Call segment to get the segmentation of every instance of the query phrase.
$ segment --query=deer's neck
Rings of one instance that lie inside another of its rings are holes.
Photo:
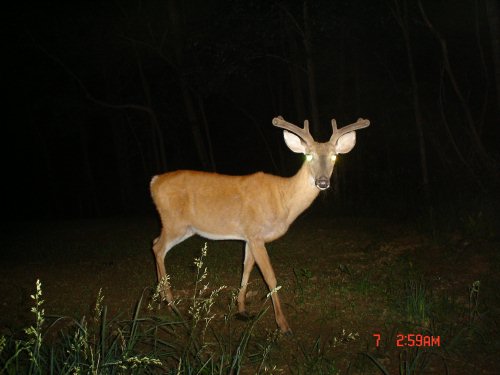
[[[310,206],[319,193],[319,189],[315,186],[313,177],[310,174],[306,163],[304,163],[298,172],[293,176],[288,179],[288,187],[286,197],[288,201],[289,217],[290,222],[294,221],[297,216]]]

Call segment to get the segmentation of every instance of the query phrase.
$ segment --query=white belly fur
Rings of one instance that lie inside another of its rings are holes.
[[[246,239],[240,235],[234,234],[215,234],[207,232],[205,232],[193,227],[192,230],[195,233],[205,238],[213,240],[241,240],[246,241]]]

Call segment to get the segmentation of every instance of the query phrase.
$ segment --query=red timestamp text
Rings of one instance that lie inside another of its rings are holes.
[[[395,345],[398,347],[428,347],[441,346],[441,336],[426,335],[422,334],[411,333],[409,334],[397,334],[396,336]],[[378,348],[381,340],[381,334],[377,333],[373,335],[375,339],[375,344]]]
[[[441,346],[441,337],[437,336],[417,334],[396,334],[396,346],[401,347],[426,347]]]

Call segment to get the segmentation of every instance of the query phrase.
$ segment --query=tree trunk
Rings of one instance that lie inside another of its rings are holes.
[[[88,132],[84,125],[78,121],[75,121],[78,127],[79,134],[82,168],[82,172],[83,182],[80,187],[80,198],[79,202],[80,208],[80,216],[100,216],[101,212],[97,191],[94,175],[90,160],[88,136]]]
[[[346,36],[346,28],[342,24],[340,28],[339,44],[337,46],[336,61],[337,59],[336,75],[335,79],[336,83],[334,99],[335,106],[334,110],[333,117],[337,118],[342,117],[344,110],[345,83],[346,69],[346,52],[345,48],[346,44],[345,42]]]
[[[307,72],[307,79],[309,91],[309,97],[312,121],[311,127],[316,137],[318,134],[318,129],[320,128],[319,117],[319,109],[317,97],[317,91],[315,73],[315,65],[313,57],[312,44],[312,37],[311,33],[309,9],[308,4],[308,0],[305,0],[303,4],[304,32],[303,34],[304,38],[303,42],[305,47]]]
[[[45,216],[47,218],[52,218],[57,217],[60,211],[58,200],[58,192],[56,178],[55,179],[56,173],[53,164],[49,146],[47,140],[40,127],[40,124],[36,120],[32,119],[33,126],[37,135],[42,153],[41,157],[43,158],[46,170],[45,169],[47,184],[47,197],[44,201],[46,209]]]
[[[213,150],[211,137],[210,130],[208,122],[206,115],[204,102],[203,98],[199,95],[198,96],[198,104],[199,110],[204,128],[205,134],[205,136],[207,140],[208,150],[208,154],[211,170],[212,172],[216,172],[216,164]]]
[[[446,41],[439,32],[433,25],[427,16],[420,0],[419,0],[418,5],[424,22],[430,31],[435,37],[440,44],[443,61],[443,66],[454,91],[464,112],[466,128],[474,151],[478,158],[479,164],[487,171],[489,176],[496,178],[497,173],[494,169],[492,161],[484,147],[483,143],[477,129],[471,110],[463,93],[459,86],[450,62],[448,50]]]
[[[423,128],[423,122],[421,108],[420,104],[419,87],[416,75],[416,70],[414,64],[412,46],[409,34],[408,12],[406,0],[401,1],[402,8],[400,5],[400,0],[394,0],[394,7],[391,9],[395,18],[401,29],[403,35],[407,57],[412,89],[412,104],[415,121],[418,142],[419,150],[421,183],[424,194],[425,204],[429,206],[430,192],[427,162],[426,146]]]
[[[179,13],[176,0],[169,0],[168,5],[169,17],[169,21],[173,36],[173,45],[176,68],[179,75],[179,82],[183,101],[189,125],[199,160],[205,170],[214,168],[214,165],[210,166],[210,162],[203,138],[199,119],[195,109],[194,101],[191,94],[187,83],[183,75],[183,62],[184,58],[183,53],[183,38],[181,20],[181,14]]]
[[[133,45],[136,57],[141,83],[146,101],[147,112],[152,128],[152,135],[153,137],[152,142],[157,171],[164,171],[167,169],[166,154],[163,135],[159,121],[155,112],[153,106],[149,84],[143,70],[141,58],[137,49],[136,43],[134,41]]]
[[[118,191],[120,200],[120,211],[126,213],[130,213],[131,191],[131,176],[130,167],[128,159],[129,149],[128,151],[127,133],[124,127],[123,115],[120,113],[113,113],[108,117],[110,117],[112,136],[115,164],[118,178],[116,190]],[[118,120],[114,117],[118,115]]]
[[[497,109],[497,119],[500,119],[500,16],[499,9],[498,0],[486,0],[486,7],[488,19],[489,29],[491,37],[491,42],[492,54],[496,87]]]
[[[303,70],[300,66],[299,49],[297,45],[297,41],[289,25],[284,24],[284,27],[286,31],[286,37],[288,49],[287,53],[291,60],[288,65],[293,98],[296,112],[296,118],[298,122],[302,122],[306,117],[305,101],[303,91]]]

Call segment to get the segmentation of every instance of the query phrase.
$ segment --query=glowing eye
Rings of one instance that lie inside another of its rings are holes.
[[[332,155],[331,158],[332,161],[335,161],[336,159],[336,155]]]
[[[312,154],[306,154],[306,159],[307,161],[311,161],[313,158]]]

